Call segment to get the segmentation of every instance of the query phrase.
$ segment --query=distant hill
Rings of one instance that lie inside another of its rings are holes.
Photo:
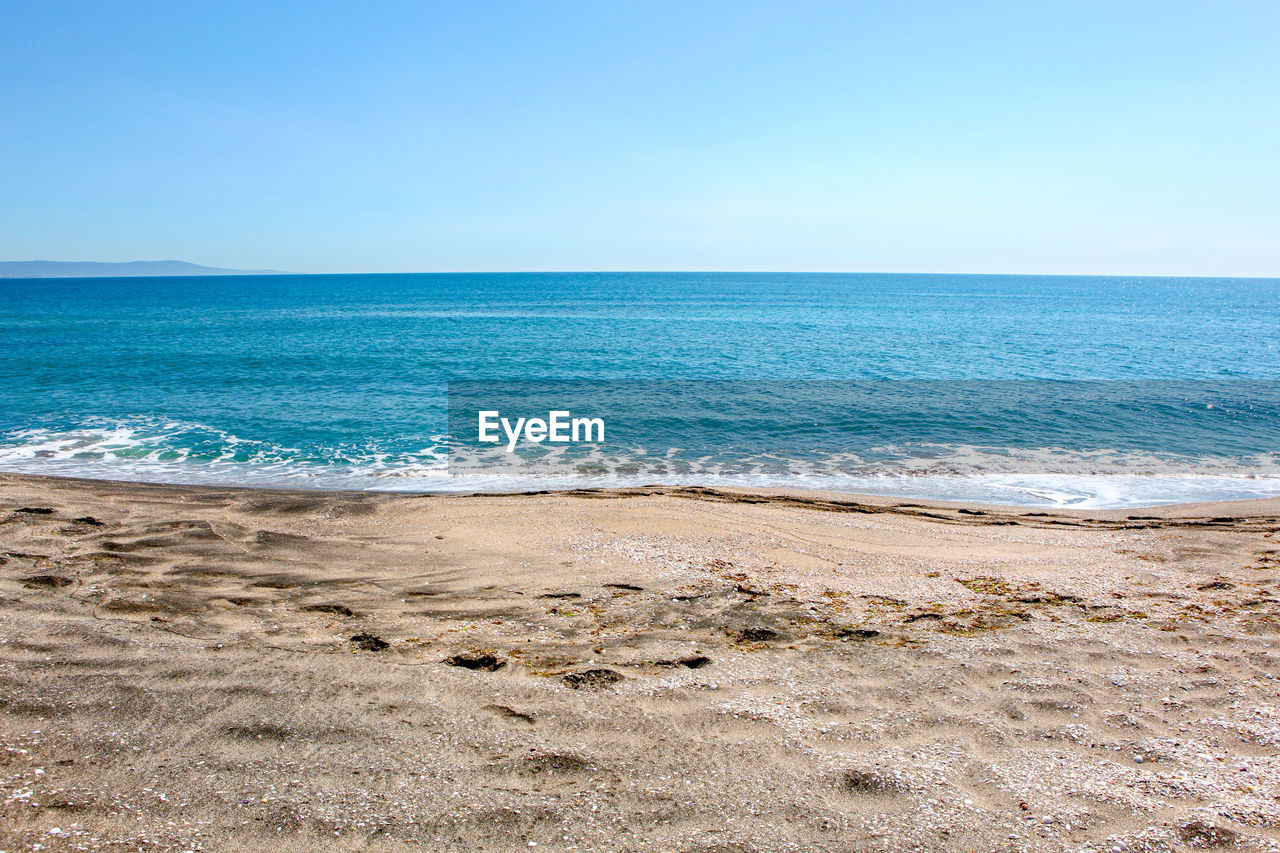
[[[141,261],[116,263],[100,262],[38,261],[0,261],[0,278],[90,277],[181,276],[266,275],[285,274],[275,270],[243,270],[209,267],[177,260]]]

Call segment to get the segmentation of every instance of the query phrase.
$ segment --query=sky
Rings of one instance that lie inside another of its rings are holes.
[[[175,2],[0,0],[0,260],[99,260],[181,259],[214,266],[314,272],[537,270],[763,270],[1280,276],[1280,2],[1088,2],[731,2],[596,0],[589,2]]]

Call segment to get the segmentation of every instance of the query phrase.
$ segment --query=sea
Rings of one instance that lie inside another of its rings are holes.
[[[665,484],[807,489],[1043,507],[1135,507],[1183,502],[1280,496],[1280,279],[774,273],[573,273],[422,274],[0,279],[0,471],[132,481],[424,492],[498,492]],[[556,444],[525,441],[516,452],[480,441],[476,416],[483,410],[529,419],[560,411],[602,420],[603,440]]]

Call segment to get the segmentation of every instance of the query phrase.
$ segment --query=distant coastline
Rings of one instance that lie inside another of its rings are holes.
[[[83,262],[38,260],[34,261],[0,261],[0,278],[122,277],[254,275],[269,275],[288,274],[277,270],[246,270],[209,267],[184,261],[174,260],[120,262]]]

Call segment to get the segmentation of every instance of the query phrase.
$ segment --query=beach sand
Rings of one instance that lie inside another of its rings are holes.
[[[1137,511],[1055,512],[834,496],[672,488],[507,496],[419,496],[138,485],[0,475],[0,850],[483,850],[824,851],[1280,849],[1280,502],[1246,502]]]

